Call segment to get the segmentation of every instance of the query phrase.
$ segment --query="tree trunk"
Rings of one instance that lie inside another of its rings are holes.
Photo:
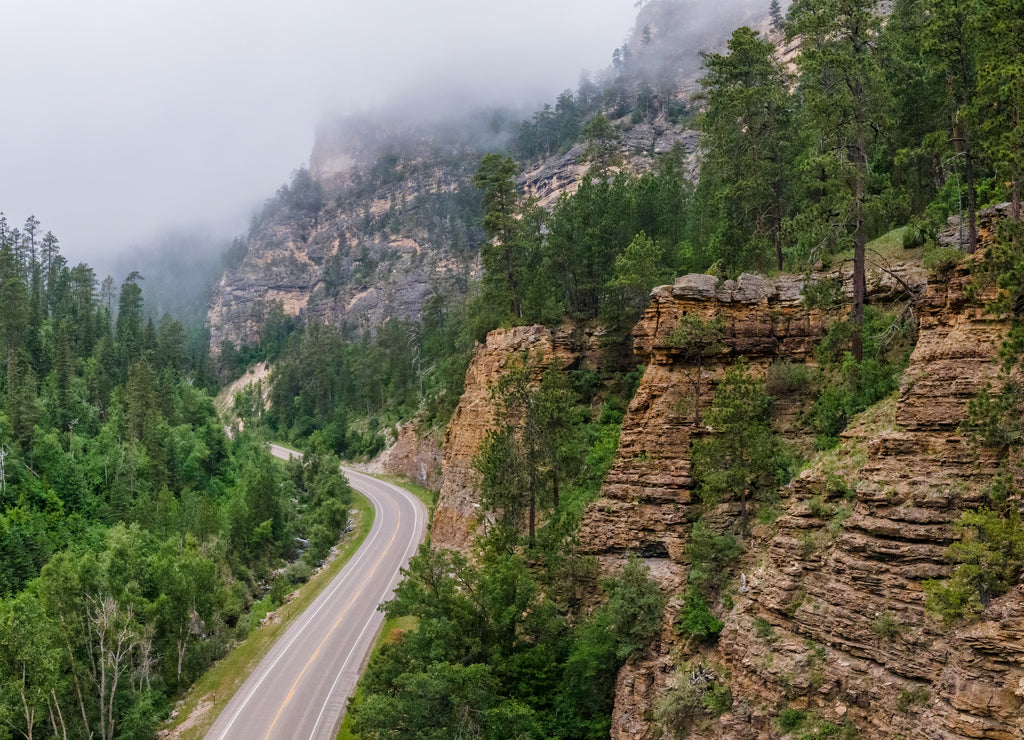
[[[529,520],[528,531],[529,545],[532,549],[535,545],[535,529],[536,507],[536,495],[531,491],[529,503]]]
[[[866,197],[867,169],[867,148],[864,115],[862,109],[862,98],[858,97],[857,103],[856,156],[856,173],[854,199],[854,217],[855,221],[854,242],[853,293],[850,318],[853,328],[851,343],[851,353],[858,363],[863,360],[863,322],[866,293],[865,260],[866,230],[864,220],[864,205]]]

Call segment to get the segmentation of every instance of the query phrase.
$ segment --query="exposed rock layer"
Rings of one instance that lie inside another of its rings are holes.
[[[515,367],[529,367],[532,379],[537,380],[550,366],[565,370],[586,362],[593,363],[597,342],[595,337],[565,329],[554,332],[542,325],[494,330],[487,335],[486,343],[477,346],[466,376],[464,392],[449,424],[443,448],[442,483],[433,519],[431,541],[435,548],[469,551],[474,536],[478,533],[483,513],[478,502],[478,480],[472,463],[488,431],[494,425],[493,404],[493,391],[502,377]]]
[[[970,279],[962,269],[945,281],[932,281],[915,302],[921,333],[897,397],[875,407],[845,434],[842,445],[782,491],[781,516],[771,525],[758,525],[747,539],[741,570],[747,588],[729,587],[733,606],[719,615],[727,623],[716,648],[694,651],[679,644],[672,627],[680,604],[670,603],[662,636],[643,659],[626,666],[619,677],[612,737],[657,738],[653,711],[670,686],[688,679],[679,669],[684,659],[700,660],[718,667],[733,691],[733,707],[720,718],[690,727],[686,738],[770,738],[782,735],[773,721],[784,707],[799,708],[822,720],[853,725],[864,738],[1018,738],[1024,736],[1021,707],[1024,696],[1024,606],[1020,589],[992,602],[979,621],[950,632],[924,610],[923,580],[948,574],[945,549],[958,535],[953,523],[965,509],[979,506],[996,464],[956,433],[970,399],[998,374],[997,350],[1008,326],[1007,318],[986,313],[983,298],[968,299],[964,289]],[[624,421],[621,448],[600,500],[587,512],[581,540],[611,570],[628,549],[652,554],[652,572],[672,594],[679,594],[686,577],[685,549],[692,521],[700,514],[722,527],[735,515],[735,504],[727,501],[711,512],[699,512],[691,496],[687,447],[695,426],[671,411],[691,386],[695,370],[665,347],[664,338],[683,311],[720,312],[729,328],[723,360],[740,353],[759,366],[776,357],[805,358],[821,328],[820,319],[798,307],[789,292],[766,281],[757,292],[745,292],[739,284],[722,289],[689,277],[655,293],[653,304],[633,333],[649,369]],[[708,388],[720,372],[720,362],[704,367]]]
[[[364,469],[369,473],[401,476],[431,490],[436,490],[440,483],[442,454],[437,432],[433,430],[423,433],[418,431],[415,423],[408,423],[399,426],[396,432],[394,441]]]

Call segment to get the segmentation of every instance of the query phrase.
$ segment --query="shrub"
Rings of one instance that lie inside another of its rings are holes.
[[[922,262],[925,268],[940,275],[948,275],[963,258],[965,253],[961,250],[954,247],[937,247],[925,250],[922,256]]]
[[[679,676],[677,685],[669,690],[655,709],[655,719],[678,736],[682,736],[698,721],[720,716],[731,708],[733,701],[731,689],[721,681],[715,671],[706,669],[701,665],[695,668],[692,664],[685,664],[679,668]]]
[[[903,229],[901,236],[902,245],[904,249],[911,249],[924,246],[929,238],[925,228],[918,224],[911,224]]]
[[[776,725],[781,732],[786,733],[799,729],[807,719],[807,715],[806,711],[790,708],[783,709],[776,719]]]
[[[711,715],[716,717],[722,715],[731,708],[733,701],[733,696],[730,688],[723,684],[714,684],[711,689],[706,691],[701,698],[701,702],[703,706]]]
[[[801,292],[804,305],[809,309],[819,308],[827,310],[835,308],[847,302],[841,279],[837,277],[825,278],[819,280],[805,282]]]
[[[945,558],[956,565],[950,579],[924,581],[924,587],[927,594],[926,608],[939,615],[948,626],[962,618],[972,618],[981,612],[992,599],[1005,593],[1016,583],[1024,566],[1024,530],[1019,513],[1011,508],[1003,514],[984,507],[974,511],[965,512],[956,523],[963,532],[962,539],[949,546]]]
[[[930,692],[923,687],[916,687],[912,689],[901,689],[900,695],[897,701],[896,706],[897,711],[906,712],[912,707],[924,707],[930,698]]]
[[[1005,382],[999,393],[993,393],[987,385],[968,403],[968,417],[959,431],[967,434],[974,443],[985,448],[995,450],[1004,450],[1012,445],[1019,444],[1024,434],[1024,422],[1021,411],[1024,406],[1024,392],[1014,382]]]
[[[823,339],[815,353],[823,371],[823,390],[806,415],[805,420],[817,434],[815,445],[818,449],[827,449],[838,442],[838,435],[846,426],[850,418],[888,395],[898,387],[899,377],[908,360],[915,326],[903,317],[895,317],[868,306],[865,311],[863,331],[864,347],[863,361],[857,362],[846,349],[849,345],[853,326],[847,322],[834,326]]]
[[[712,405],[704,417],[704,423],[714,431],[694,441],[692,452],[692,472],[702,502],[712,504],[727,496],[741,499],[741,531],[746,527],[746,496],[756,501],[773,491],[789,479],[792,460],[778,434],[772,429],[770,413],[771,399],[766,392],[764,382],[751,373],[747,364],[741,360],[729,368],[719,385]]]
[[[691,531],[691,537],[685,548],[691,563],[688,584],[710,598],[716,594],[724,583],[728,573],[728,566],[740,555],[741,547],[736,537],[727,533],[718,533],[711,529],[702,518],[695,522]]]
[[[808,502],[808,506],[811,514],[818,518],[825,519],[831,517],[835,512],[835,507],[825,503],[821,495],[817,495],[810,498]]]
[[[886,611],[877,616],[871,625],[871,630],[882,639],[887,640],[892,640],[899,636],[902,632],[904,628],[895,618],[890,612]]]
[[[771,395],[775,396],[813,389],[817,384],[819,373],[817,369],[803,363],[795,363],[787,359],[781,362],[775,362],[769,367],[766,375],[765,384],[766,391]]]
[[[779,639],[772,624],[765,618],[758,616],[753,619],[753,626],[757,636],[769,643],[775,642]]]
[[[687,636],[702,642],[711,642],[716,641],[725,624],[711,613],[709,603],[693,585],[687,587],[684,598],[683,608],[677,622],[677,632],[682,635]]]

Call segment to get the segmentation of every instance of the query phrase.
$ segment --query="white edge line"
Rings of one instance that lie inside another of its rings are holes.
[[[253,697],[255,693],[298,638],[326,605],[328,600],[324,595],[332,595],[356,573],[354,566],[364,559],[370,549],[367,545],[372,544],[381,534],[382,527],[376,525],[369,543],[364,543],[357,554],[356,558],[348,563],[343,570],[320,595],[312,607],[303,613],[301,622],[297,624],[295,629],[287,635],[288,640],[274,645],[271,649],[277,653],[270,665],[263,668],[262,660],[258,668],[264,672],[245,697],[218,736],[217,740],[224,738]],[[364,493],[373,503],[377,514],[382,513],[379,500]]]

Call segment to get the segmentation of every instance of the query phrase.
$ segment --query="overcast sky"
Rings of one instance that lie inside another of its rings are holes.
[[[16,226],[32,213],[59,238],[70,261],[98,259],[101,253],[138,245],[167,230],[201,224],[242,230],[251,211],[308,161],[316,125],[328,112],[369,109],[409,90],[435,85],[480,91],[494,102],[511,98],[545,100],[566,87],[575,87],[581,70],[599,71],[610,63],[611,51],[623,41],[636,13],[631,0],[289,0],[0,0],[0,208]]]

